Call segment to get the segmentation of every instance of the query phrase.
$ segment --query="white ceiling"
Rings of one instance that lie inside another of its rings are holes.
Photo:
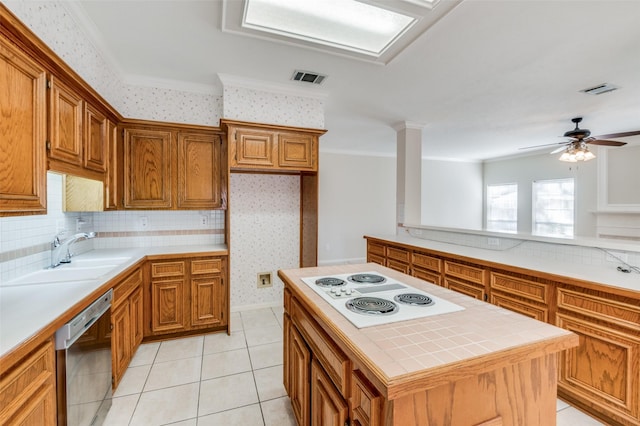
[[[301,47],[221,31],[222,3],[218,0],[138,1],[94,0],[79,2],[79,21],[88,25],[95,43],[129,83],[154,85],[161,79],[177,88],[187,87],[220,92],[218,73],[276,84],[308,87],[308,83],[290,82],[294,70],[299,69],[329,75],[319,90],[327,94],[325,117],[328,133],[321,138],[321,150],[395,155],[396,134],[392,126],[405,121],[426,125],[423,131],[424,155],[431,158],[480,160],[521,153],[519,147],[560,142],[562,133],[572,128],[571,117],[584,116],[582,126],[596,135],[640,130],[640,1],[590,0],[464,0],[386,65],[378,64]],[[578,92],[606,81],[622,88],[596,97]],[[450,0],[442,0],[437,7],[444,7]]]

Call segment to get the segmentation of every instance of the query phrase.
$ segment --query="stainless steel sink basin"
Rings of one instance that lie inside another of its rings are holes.
[[[87,265],[81,266],[80,262],[53,269],[46,269],[34,272],[20,277],[5,284],[9,286],[32,284],[57,283],[68,281],[84,281],[97,279],[113,270],[119,264],[106,264],[100,261],[100,265]]]

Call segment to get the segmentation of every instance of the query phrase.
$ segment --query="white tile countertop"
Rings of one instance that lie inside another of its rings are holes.
[[[33,284],[24,281],[23,277],[18,277],[0,285],[0,357],[4,356],[54,322],[77,304],[124,271],[146,257],[196,253],[224,255],[228,254],[227,245],[200,245],[198,246],[181,246],[117,249],[106,249],[92,250],[74,257],[72,263],[77,262],[108,259],[104,262],[112,263],[111,259],[120,259],[116,266],[96,279]]]
[[[507,251],[493,250],[440,242],[401,235],[368,235],[364,238],[372,238],[395,243],[447,253],[468,258],[526,269],[556,275],[560,277],[567,277],[611,287],[640,292],[640,274],[634,272],[624,273],[617,270],[618,263],[612,263],[605,265],[593,265],[573,263],[569,261],[557,260],[527,256],[521,253],[515,253]]]

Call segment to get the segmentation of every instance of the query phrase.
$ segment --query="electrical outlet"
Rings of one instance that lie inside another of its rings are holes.
[[[209,218],[208,216],[203,214],[203,215],[200,216],[200,225],[203,226],[207,226],[209,222]]]
[[[140,228],[145,229],[148,227],[148,218],[145,216],[140,216],[138,221],[139,225]]]
[[[488,237],[487,240],[487,244],[490,246],[499,246],[500,244],[500,239],[498,238],[492,237]]]
[[[265,288],[272,287],[272,277],[271,272],[263,272],[257,274],[257,287],[260,288]]]

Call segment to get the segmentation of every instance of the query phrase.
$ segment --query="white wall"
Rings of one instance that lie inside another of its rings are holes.
[[[532,227],[532,182],[536,180],[558,179],[574,177],[575,181],[576,200],[575,209],[575,225],[574,232],[576,236],[591,237],[596,236],[596,218],[593,213],[597,206],[597,162],[593,161],[577,163],[569,163],[558,161],[557,156],[552,156],[548,154],[530,156],[486,162],[484,166],[484,175],[485,185],[507,183],[518,183],[518,232],[525,233],[531,233]]]
[[[470,229],[482,229],[482,211],[483,187],[482,164],[473,162],[463,162],[423,159],[422,166],[422,217],[421,224],[431,226]]]
[[[395,157],[380,157],[357,155],[349,155],[320,152],[319,204],[319,234],[318,251],[319,265],[364,261],[366,257],[366,242],[363,237],[366,234],[386,234],[391,235],[395,233],[395,195],[396,163]]]

